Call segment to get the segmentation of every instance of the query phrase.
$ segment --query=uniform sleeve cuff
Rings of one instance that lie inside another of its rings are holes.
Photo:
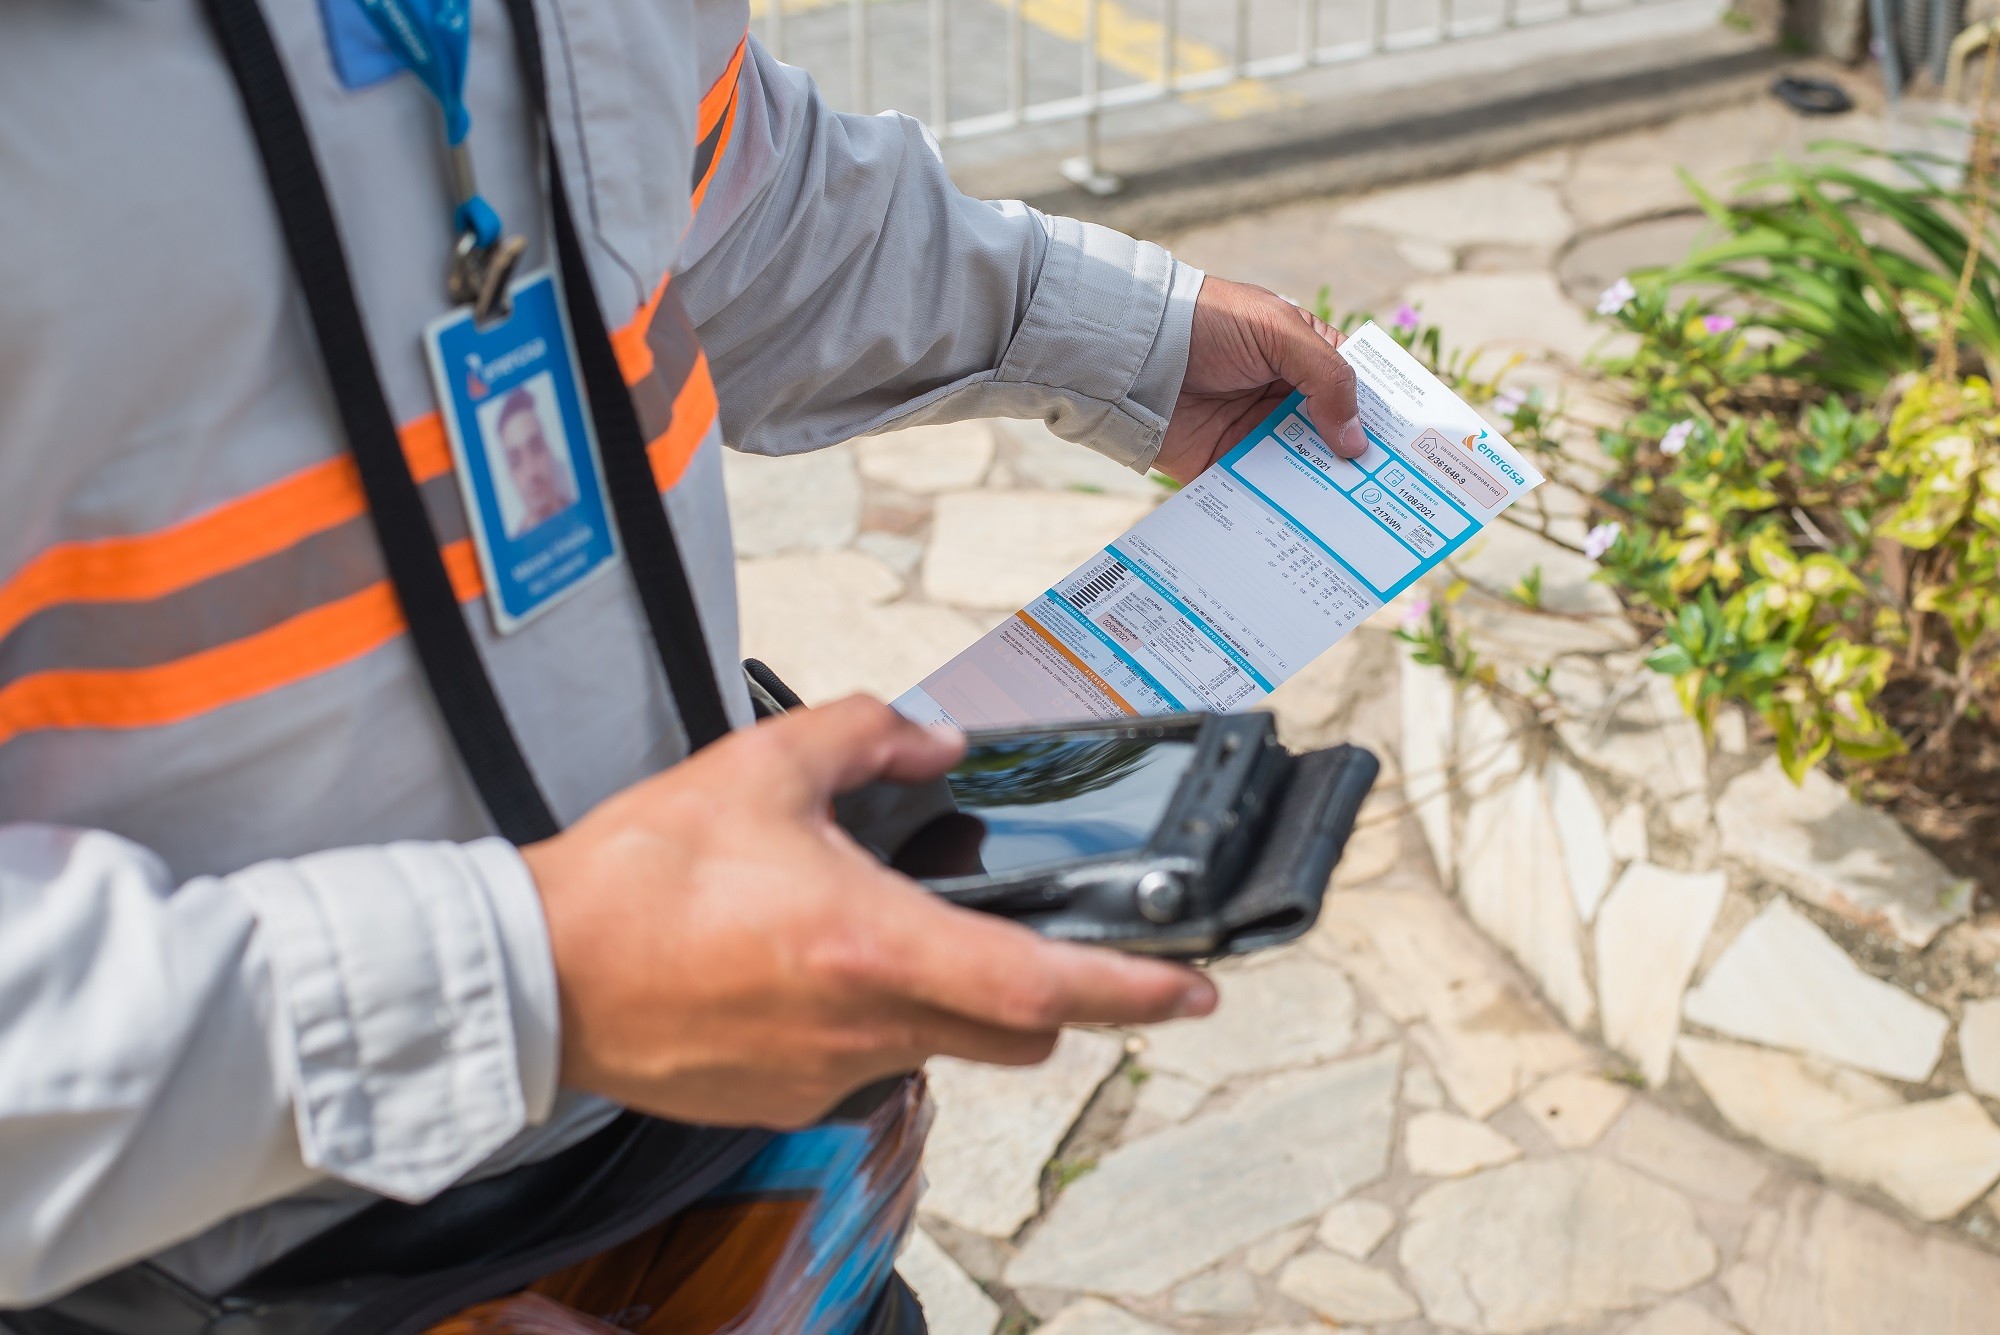
[[[1057,403],[1045,418],[1056,434],[1089,447],[1142,472],[1158,453],[1186,367],[1194,304],[1203,275],[1176,261],[1164,249],[1093,224],[1060,217],[1045,217],[1049,241],[1033,296],[998,371],[997,380],[1053,390]]]
[[[419,1202],[439,1192],[507,1142],[554,1101],[557,1026],[553,971],[534,887],[517,853],[496,840],[466,846],[416,843],[330,852],[253,867],[231,878],[256,912],[277,986],[283,1060],[304,1163],[331,1176],[392,1198]]]

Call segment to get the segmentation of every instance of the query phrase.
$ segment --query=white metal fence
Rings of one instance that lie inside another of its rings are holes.
[[[1081,122],[1082,154],[1064,163],[1065,174],[1087,188],[1109,194],[1118,185],[1099,165],[1099,122],[1105,111],[1203,94],[1323,67],[1649,3],[1645,0],[838,0],[760,0],[762,38],[780,58],[811,68],[839,105],[868,113],[887,105],[922,116],[942,142],[961,141],[1057,122]]]

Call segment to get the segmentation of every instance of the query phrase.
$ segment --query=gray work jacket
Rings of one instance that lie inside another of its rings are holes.
[[[27,1305],[144,1255],[210,1292],[381,1194],[410,1201],[575,1142],[614,1111],[558,1086],[558,1003],[540,905],[519,856],[492,832],[435,710],[390,593],[239,99],[195,0],[5,0],[0,5],[0,1306]],[[906,117],[834,115],[807,78],[748,41],[745,0],[538,0],[557,145],[603,313],[635,395],[734,718],[746,723],[719,449],[793,454],[894,425],[979,416],[1031,416],[1136,468],[1151,462],[1180,386],[1199,276],[1151,244],[955,191],[922,127]],[[336,77],[320,2],[265,0],[330,189],[385,389],[487,667],[539,782],[564,822],[685,750],[629,577],[604,577],[514,635],[492,633],[418,337],[444,311],[450,200],[433,102],[407,75],[352,89]],[[546,264],[545,191],[502,5],[476,0],[468,95],[481,188]],[[686,309],[706,355],[666,366],[643,337],[666,301]]]

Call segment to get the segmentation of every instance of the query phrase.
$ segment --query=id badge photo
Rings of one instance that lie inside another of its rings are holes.
[[[618,560],[620,543],[611,520],[595,435],[581,390],[578,362],[554,275],[545,270],[522,277],[510,286],[512,314],[481,329],[470,310],[457,310],[427,327],[424,341],[494,622],[501,635],[511,632],[578,590]]]

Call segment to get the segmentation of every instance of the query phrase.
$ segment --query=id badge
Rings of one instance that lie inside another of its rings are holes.
[[[554,275],[546,270],[520,277],[511,287],[512,315],[481,330],[467,309],[444,316],[427,327],[424,340],[494,621],[499,632],[507,635],[574,592],[615,562],[620,550],[605,491],[597,443],[580,387],[577,358]]]

